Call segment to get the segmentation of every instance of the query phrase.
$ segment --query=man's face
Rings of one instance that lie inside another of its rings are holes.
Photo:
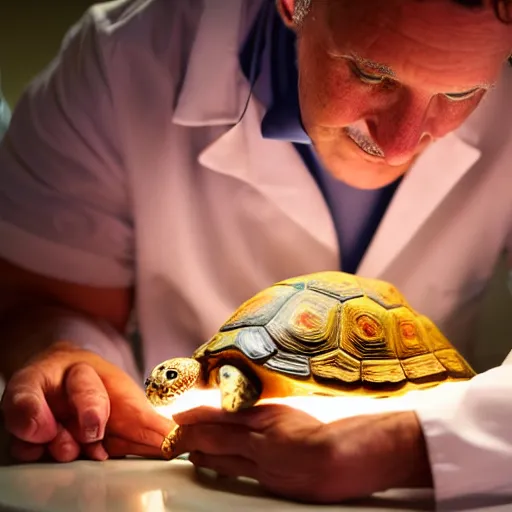
[[[491,8],[475,11],[446,0],[313,0],[311,9],[298,31],[299,93],[303,123],[326,166],[336,177],[359,188],[376,188],[392,182],[405,172],[427,145],[457,128],[474,110],[498,77],[512,46],[512,26],[499,21]],[[287,9],[293,9],[294,0],[282,0]]]

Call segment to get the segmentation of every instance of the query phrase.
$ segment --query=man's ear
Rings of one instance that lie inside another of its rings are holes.
[[[296,25],[294,21],[293,15],[295,6],[295,0],[276,0],[276,5],[279,13],[284,23],[288,28],[292,29],[296,29]]]

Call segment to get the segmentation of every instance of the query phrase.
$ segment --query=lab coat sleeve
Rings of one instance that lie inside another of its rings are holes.
[[[479,374],[469,381],[443,385],[422,391],[415,401],[415,408],[425,435],[434,481],[436,500],[442,502],[460,499],[464,500],[479,495],[489,496],[512,495],[512,350],[500,366]],[[508,255],[508,267],[512,270],[512,234],[506,239],[506,248]]]
[[[507,495],[512,494],[512,364],[508,359],[500,366],[479,374],[470,381],[451,383],[426,390],[419,395],[415,406],[426,440],[434,481],[436,501],[441,502],[456,499],[466,499],[472,496]]]
[[[67,315],[59,315],[59,321],[54,324],[53,338],[57,340],[69,340],[75,345],[81,348],[92,352],[100,356],[107,361],[122,369],[138,383],[142,385],[142,378],[140,370],[135,361],[132,346],[128,339],[106,322],[95,319],[86,318],[74,313]]]
[[[35,78],[22,95],[15,109],[7,132],[0,146],[0,256],[30,270],[52,277],[92,286],[115,287],[129,286],[133,279],[133,225],[125,163],[122,156],[115,106],[116,98],[111,89],[110,66],[116,47],[99,9],[91,8],[67,34],[57,56],[45,70]]]
[[[39,274],[84,285],[103,287],[130,287],[133,279],[133,225],[125,166],[121,156],[116,117],[115,96],[111,90],[109,60],[115,49],[99,9],[91,8],[67,34],[56,58],[26,89],[15,108],[8,130],[0,144],[0,257]],[[100,327],[84,319],[68,319],[59,324],[57,336],[97,353],[136,377],[136,368],[128,341],[107,326]]]

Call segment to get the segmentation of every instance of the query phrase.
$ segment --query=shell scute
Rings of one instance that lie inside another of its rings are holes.
[[[287,374],[299,378],[306,378],[311,375],[310,362],[309,357],[295,353],[291,354],[284,352],[277,352],[277,354],[265,362],[264,366],[268,369]]]
[[[356,389],[363,393],[369,392],[383,396],[401,389],[426,385],[451,379],[467,379],[474,375],[473,370],[430,319],[416,312],[397,289],[389,283],[338,272],[322,272],[281,281],[257,294],[240,306],[212,340],[198,349],[197,353],[202,357],[219,355],[226,350],[236,350],[254,364],[276,373],[272,378],[279,379],[279,374],[307,382],[308,390],[328,381],[346,392]]]
[[[421,319],[409,309],[404,307],[399,308],[388,311],[390,338],[399,359],[406,359],[415,356],[426,354],[432,351],[430,345],[427,340],[428,338],[426,331],[422,324]]]
[[[314,376],[322,379],[338,381],[349,383],[355,383],[361,380],[361,361],[342,350],[335,350],[312,357],[311,362],[311,370]]]
[[[366,298],[360,298],[344,303],[341,312],[341,324],[339,345],[341,349],[345,351],[357,359],[361,360],[369,358],[374,359],[391,359],[396,357],[391,345],[388,342],[387,335],[386,320],[385,315],[386,311],[377,304],[370,301]]]
[[[267,330],[278,346],[293,354],[313,354],[337,348],[339,321],[338,317],[340,306],[339,302],[332,298],[322,295],[310,290],[306,290],[297,294],[287,302],[267,325]]]
[[[273,286],[260,292],[242,304],[223,325],[220,330],[221,332],[243,327],[260,326],[265,326],[294,294],[299,293],[299,290],[291,286]]]
[[[445,348],[447,349],[442,349],[435,352],[437,358],[447,371],[450,376],[456,378],[463,377],[471,372],[471,368],[469,366],[453,348]]]
[[[402,382],[406,380],[406,376],[399,360],[397,359],[375,360],[369,359],[362,361],[362,381],[367,383],[374,384],[397,383]]]
[[[277,348],[272,339],[264,327],[259,327],[247,327],[218,333],[204,349],[205,355],[214,355],[224,351],[236,349],[243,353],[249,359],[256,362],[263,361],[277,353]]]
[[[425,354],[420,355],[401,360],[401,364],[408,379],[412,381],[423,380],[426,378],[441,377],[447,377],[447,372],[445,368],[436,357],[434,354],[429,352]]]

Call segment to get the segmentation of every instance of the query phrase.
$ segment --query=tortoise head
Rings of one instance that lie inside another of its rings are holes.
[[[175,398],[188,390],[200,385],[202,378],[202,371],[200,363],[191,358],[173,358],[162,363],[155,367],[145,382],[145,389],[146,397],[153,406],[163,406],[171,404]]]

